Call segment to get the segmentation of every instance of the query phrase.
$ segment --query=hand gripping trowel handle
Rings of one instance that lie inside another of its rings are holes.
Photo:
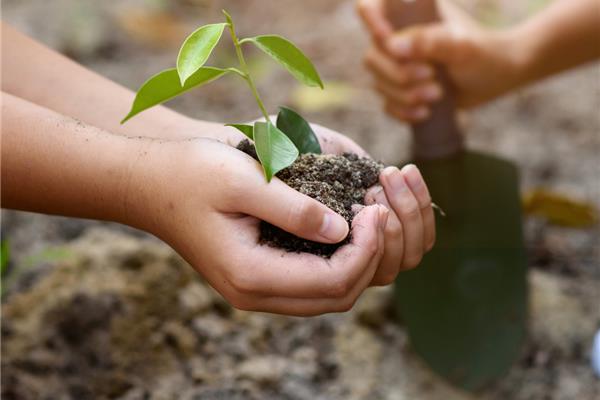
[[[426,120],[412,125],[413,138],[413,157],[418,160],[428,160],[449,157],[461,151],[463,147],[463,138],[457,123],[455,93],[448,75],[444,68],[436,66],[436,76],[443,86],[444,92],[443,98],[432,105],[430,117]],[[440,21],[436,0],[383,0],[386,14],[393,27],[398,30],[414,25]]]

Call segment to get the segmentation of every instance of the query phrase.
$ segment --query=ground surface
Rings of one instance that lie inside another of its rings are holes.
[[[405,331],[389,317],[390,289],[370,289],[350,313],[307,319],[288,318],[232,310],[165,245],[141,233],[118,225],[3,211],[2,234],[11,241],[11,273],[2,283],[8,290],[2,306],[2,398],[34,399],[103,398],[138,399],[498,399],[600,399],[600,381],[590,372],[588,355],[593,333],[600,325],[600,234],[598,227],[577,229],[554,226],[534,217],[526,220],[526,237],[530,263],[531,311],[530,338],[521,358],[506,378],[476,397],[457,392],[429,373],[409,348]],[[198,24],[219,19],[219,8],[226,7],[238,21],[241,34],[278,32],[293,39],[310,54],[334,94],[325,98],[299,91],[283,71],[258,57],[251,57],[251,65],[260,71],[260,85],[273,112],[277,103],[297,106],[310,120],[348,134],[378,159],[394,164],[408,158],[409,140],[406,129],[384,116],[359,59],[366,42],[350,1],[335,0],[227,1],[152,1],[4,0],[3,19],[97,71],[133,88],[153,73],[173,64],[177,46],[156,47],[147,43],[158,36],[177,44],[182,26],[184,34]],[[524,192],[539,185],[600,207],[600,168],[599,69],[596,64],[550,80],[481,109],[467,120],[469,146],[508,158],[520,166]],[[176,108],[196,117],[221,121],[255,119],[257,112],[245,88],[225,79],[172,104]],[[467,0],[488,23],[500,24],[521,18],[534,2],[503,2],[498,8],[493,1]],[[169,13],[148,17],[143,10],[164,7]],[[222,51],[212,64],[219,65],[233,60]],[[316,102],[326,102],[320,111],[312,110]]]

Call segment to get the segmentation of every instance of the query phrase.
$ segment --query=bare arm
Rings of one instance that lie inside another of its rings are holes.
[[[27,101],[2,92],[2,152],[1,157],[2,207],[45,213],[131,223],[123,218],[126,204],[124,200],[134,156],[143,151],[142,140],[111,134],[60,115]]]
[[[201,138],[173,141],[116,135],[94,128],[12,95],[2,92],[1,162],[2,206],[31,211],[116,221],[129,224],[153,233],[171,245],[227,299],[237,308],[295,315],[312,315],[349,309],[363,290],[371,284],[384,255],[384,232],[389,211],[381,206],[367,206],[354,218],[352,242],[342,247],[329,260],[306,253],[292,253],[259,244],[259,219],[279,225],[284,229],[308,239],[331,243],[341,241],[349,233],[346,221],[324,205],[290,188],[276,178],[267,185],[257,163],[247,155],[215,140]],[[402,259],[401,252],[390,261],[398,265]]]
[[[130,109],[134,96],[133,92],[110,80],[101,76],[11,28],[2,22],[2,91],[6,92],[53,110],[61,114],[71,116],[92,125],[113,133],[130,136],[139,136],[174,139],[198,136],[201,131],[206,136],[216,137],[220,134],[227,135],[232,132],[229,128],[223,127],[219,124],[191,119],[165,107],[158,106],[146,111],[121,126],[120,121]]]
[[[508,92],[548,76],[596,59],[600,56],[600,0],[557,0],[531,19],[511,28],[496,31],[480,26],[450,0],[440,0],[443,22],[421,25],[395,32],[385,15],[384,0],[359,0],[359,10],[373,38],[373,45],[367,53],[365,59],[367,66],[375,76],[377,90],[382,94],[388,112],[401,120],[413,122],[426,118],[429,114],[429,106],[440,99],[443,94],[432,68],[432,64],[441,64],[446,68],[456,88],[459,105],[465,109],[494,99]]]
[[[519,46],[525,61],[524,82],[531,82],[594,60],[600,57],[600,0],[559,0],[552,4],[538,15],[513,29],[511,33],[514,45]]]

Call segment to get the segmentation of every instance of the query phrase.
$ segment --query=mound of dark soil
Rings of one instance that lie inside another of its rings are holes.
[[[367,189],[378,182],[379,173],[383,165],[369,158],[360,157],[354,154],[346,153],[342,155],[322,154],[303,154],[289,167],[279,172],[277,177],[294,189],[319,201],[344,217],[350,225],[354,215],[351,206],[355,204],[364,205],[364,197]],[[340,243],[334,244],[324,244],[300,238],[268,223],[262,221],[260,229],[260,239],[263,243],[290,251],[307,252],[326,257],[330,256],[341,246],[349,242],[350,235]],[[238,144],[237,148],[258,160],[254,147],[247,139]]]

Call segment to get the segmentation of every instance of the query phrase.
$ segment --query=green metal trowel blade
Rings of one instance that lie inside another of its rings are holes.
[[[395,285],[396,308],[407,327],[414,349],[436,372],[454,384],[468,390],[477,390],[505,374],[518,356],[526,333],[527,302],[526,261],[523,239],[517,168],[507,161],[487,155],[466,151],[447,159],[416,162],[430,190],[432,198],[446,213],[446,217],[436,217],[437,238],[435,246],[424,258],[420,266],[399,275]]]

